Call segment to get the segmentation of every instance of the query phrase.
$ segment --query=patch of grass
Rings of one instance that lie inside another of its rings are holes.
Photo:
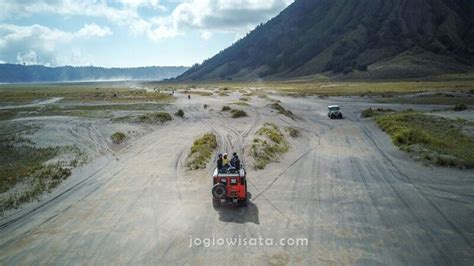
[[[158,123],[162,123],[173,120],[170,114],[165,112],[156,112],[154,113],[149,113],[138,115],[130,115],[119,117],[113,118],[112,121],[115,122],[119,122],[138,123],[152,123],[150,124]]]
[[[211,92],[204,91],[192,90],[187,90],[182,93],[188,94],[192,94],[202,96],[211,96],[214,94]]]
[[[474,97],[468,97],[454,96],[449,94],[439,93],[434,94],[426,96],[400,97],[382,98],[377,100],[378,102],[385,103],[391,103],[412,104],[421,104],[444,105],[474,105]]]
[[[175,98],[168,93],[152,92],[148,92],[144,89],[130,89],[128,84],[120,83],[91,83],[85,82],[83,83],[52,83],[16,84],[8,84],[0,85],[0,97],[2,103],[7,103],[12,105],[28,103],[37,100],[43,100],[54,97],[63,97],[63,102],[73,101],[90,102],[98,101],[121,102],[170,102]]]
[[[141,115],[138,117],[139,121],[143,123],[154,123],[158,122],[162,123],[173,120],[172,119],[172,118],[168,113],[164,112],[155,112],[157,113],[153,113]]]
[[[270,104],[270,107],[273,109],[278,111],[278,113],[286,116],[290,118],[294,119],[294,115],[290,110],[286,110],[280,103],[276,102],[272,103],[274,104]]]
[[[114,144],[119,144],[123,143],[126,139],[127,138],[125,134],[122,132],[116,132],[111,135],[111,139]]]
[[[234,102],[231,104],[242,106],[251,106],[247,103],[245,102]]]
[[[228,106],[223,106],[221,110],[223,112],[227,112],[232,110],[232,108]]]
[[[184,116],[184,111],[181,109],[180,109],[174,114],[177,116],[183,118]]]
[[[287,130],[289,135],[293,138],[297,138],[301,136],[301,135],[300,131],[296,128],[292,127],[287,127],[286,130]]]
[[[194,141],[193,145],[189,154],[186,161],[186,167],[191,170],[203,169],[207,167],[206,166],[213,153],[217,148],[217,140],[215,135],[211,133],[207,133],[198,139]]]
[[[379,108],[375,109],[370,108],[363,110],[361,113],[361,117],[363,118],[367,118],[375,116],[380,114],[392,112],[396,112],[395,111],[391,109]]]
[[[43,163],[57,156],[59,152],[59,148],[39,148],[27,145],[4,144],[3,142],[0,146],[0,193],[5,192],[20,182],[21,182],[33,172],[37,169],[41,168]]]
[[[245,111],[237,109],[232,109],[231,112],[231,116],[232,118],[236,118],[247,117],[248,115]]]
[[[289,149],[289,145],[285,137],[276,125],[267,123],[258,130],[251,146],[250,153],[255,161],[254,166],[256,170],[264,169],[266,165],[273,161],[277,160],[282,154],[286,153]]]
[[[4,193],[0,197],[0,206],[3,211],[19,207],[21,204],[32,201],[39,198],[44,192],[50,192],[64,180],[71,175],[71,170],[58,164],[53,165],[43,165],[31,168],[29,173],[21,179],[21,187],[13,191]]]
[[[219,91],[218,96],[225,97],[230,95],[226,92],[220,92]]]
[[[8,131],[13,129],[3,128],[1,131],[2,136],[0,140],[0,210],[4,211],[9,209],[16,208],[22,204],[39,198],[42,193],[51,191],[54,188],[71,174],[71,168],[81,164],[85,159],[80,150],[76,146],[56,147],[35,147],[33,142],[24,137],[20,134],[31,134],[33,128],[16,126],[14,130],[18,131],[23,133],[15,133]],[[57,155],[70,154],[76,157],[73,160],[51,162],[58,158]]]
[[[238,99],[241,101],[246,102],[250,101],[250,98],[246,97],[242,97]]]
[[[380,127],[391,136],[393,143],[401,148],[417,157],[427,159],[435,165],[465,167],[470,168],[474,168],[474,142],[473,138],[466,135],[461,131],[466,122],[462,120],[455,120],[437,117],[412,111],[403,112],[376,116],[375,119]]]

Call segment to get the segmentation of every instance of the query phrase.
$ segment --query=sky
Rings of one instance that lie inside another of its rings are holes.
[[[0,0],[0,63],[39,64],[50,66],[61,66],[66,65],[81,66],[126,67],[151,66],[190,66],[211,57],[244,36],[258,24],[266,22],[287,7],[294,0],[112,0]]]

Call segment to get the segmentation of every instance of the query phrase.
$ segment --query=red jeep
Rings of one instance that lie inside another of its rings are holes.
[[[213,175],[213,189],[212,187],[213,205],[215,207],[219,207],[221,204],[226,203],[230,204],[235,203],[241,206],[247,206],[248,202],[247,192],[247,188],[246,171],[242,168],[238,171],[232,168],[228,169],[219,171],[216,168]]]

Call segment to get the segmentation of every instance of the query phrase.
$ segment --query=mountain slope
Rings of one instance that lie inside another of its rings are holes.
[[[110,68],[94,67],[90,66],[86,67],[74,67],[70,66],[58,67],[49,67],[38,65],[0,64],[0,82],[49,82],[72,81],[116,80],[161,80],[175,77],[186,71],[188,67],[149,67],[127,68]]]
[[[268,23],[259,26],[245,37],[215,56],[192,68],[179,77],[178,80],[281,78],[301,77],[318,73],[360,75],[367,77],[382,78],[412,77],[472,71],[474,55],[474,1],[468,0],[297,0]]]

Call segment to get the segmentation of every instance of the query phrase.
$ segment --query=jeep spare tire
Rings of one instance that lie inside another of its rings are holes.
[[[226,193],[226,189],[225,185],[219,183],[219,184],[214,185],[212,189],[212,195],[216,198],[221,199],[225,197]]]

